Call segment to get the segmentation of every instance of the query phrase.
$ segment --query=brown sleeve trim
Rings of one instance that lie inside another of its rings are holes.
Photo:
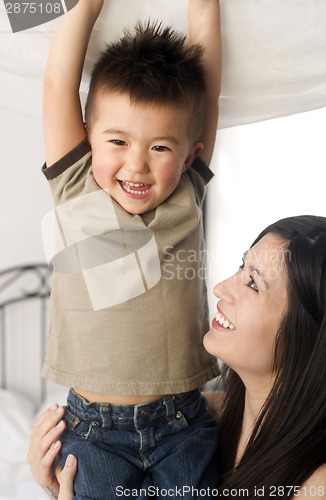
[[[192,166],[200,175],[204,180],[207,185],[214,175],[212,171],[209,168],[201,159],[197,157],[192,164]]]
[[[45,163],[42,168],[42,172],[48,180],[54,179],[61,174],[71,166],[73,165],[91,151],[90,145],[86,136],[83,141],[72,150],[59,160],[48,168]]]

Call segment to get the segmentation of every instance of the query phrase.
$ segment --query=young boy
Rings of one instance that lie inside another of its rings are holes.
[[[51,326],[43,375],[57,383],[71,387],[65,416],[66,426],[62,449],[62,462],[70,452],[78,457],[78,471],[75,482],[76,498],[109,499],[119,496],[143,496],[150,495],[153,487],[158,498],[167,490],[182,491],[184,498],[192,498],[206,487],[206,495],[217,483],[216,450],[218,431],[198,388],[219,373],[216,360],[205,352],[201,340],[208,328],[201,207],[207,183],[212,175],[208,168],[214,145],[217,121],[217,105],[220,83],[220,41],[218,0],[189,0],[190,43],[202,43],[204,54],[198,46],[187,46],[184,38],[159,25],[136,26],[135,34],[126,33],[121,40],[109,46],[94,68],[86,108],[84,125],[79,96],[79,86],[89,37],[104,0],[79,0],[78,4],[64,16],[51,50],[44,78],[44,133],[46,160],[43,171],[50,184],[55,204],[53,266],[54,270],[51,310]]]

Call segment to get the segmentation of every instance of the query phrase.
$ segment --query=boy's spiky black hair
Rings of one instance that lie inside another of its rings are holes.
[[[125,30],[123,35],[119,40],[108,45],[93,69],[85,113],[86,125],[91,128],[96,106],[96,97],[107,92],[115,92],[129,95],[132,103],[142,102],[147,103],[177,105],[186,106],[191,112],[193,141],[198,140],[202,129],[205,110],[205,76],[202,61],[203,50],[199,45],[189,46],[185,35],[177,33],[170,27],[165,27],[160,23],[150,21],[145,24],[138,23],[133,30]]]

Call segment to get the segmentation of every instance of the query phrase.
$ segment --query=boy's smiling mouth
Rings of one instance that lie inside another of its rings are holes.
[[[118,180],[120,186],[123,192],[129,197],[138,199],[142,199],[146,197],[152,189],[152,185],[150,184],[136,183],[130,181],[122,180]]]

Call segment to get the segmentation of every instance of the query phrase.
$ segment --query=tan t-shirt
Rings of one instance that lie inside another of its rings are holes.
[[[55,209],[44,218],[43,231],[47,255],[53,266],[53,283],[51,299],[51,314],[46,357],[42,375],[57,383],[95,392],[125,395],[148,395],[185,392],[194,389],[219,374],[217,360],[207,353],[202,344],[203,336],[209,328],[205,276],[205,254],[202,223],[202,205],[206,184],[213,175],[199,159],[182,175],[179,185],[169,198],[155,209],[141,216],[127,213],[96,183],[92,174],[90,145],[86,139],[56,164],[42,169],[52,189]]]

